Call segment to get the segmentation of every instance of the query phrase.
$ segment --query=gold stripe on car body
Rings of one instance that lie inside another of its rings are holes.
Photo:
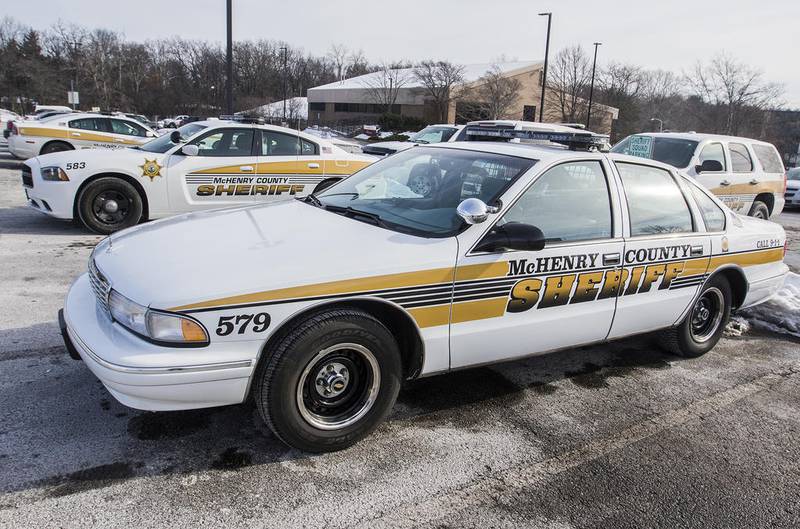
[[[98,141],[108,143],[138,145],[150,140],[150,138],[142,138],[138,140],[125,138],[118,138],[96,131],[88,132],[82,129],[50,128],[28,127],[23,127],[19,129],[20,135],[29,136],[45,137],[69,139],[78,141]],[[80,136],[72,137],[70,132],[79,132]]]
[[[336,160],[317,160],[309,158],[298,161],[264,162],[257,162],[255,171],[241,171],[242,164],[221,166],[193,171],[188,175],[209,174],[236,174],[259,175],[300,174],[323,175],[323,167],[313,168],[308,167],[309,163],[324,163],[324,175],[348,175],[368,165],[369,162],[354,161],[346,160],[340,162],[347,162],[346,166],[338,166]]]
[[[759,182],[756,184],[737,184],[721,187],[716,187],[709,190],[714,194],[723,196],[732,195],[752,195],[762,193],[768,193],[783,194],[783,180],[769,180],[771,181]]]

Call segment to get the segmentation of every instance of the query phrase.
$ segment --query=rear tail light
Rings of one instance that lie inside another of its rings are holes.
[[[10,122],[9,125],[11,131],[11,135],[18,135],[18,130],[16,126],[13,122]]]

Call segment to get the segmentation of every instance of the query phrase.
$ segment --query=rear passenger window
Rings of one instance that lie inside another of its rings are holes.
[[[301,154],[305,156],[311,155],[315,155],[319,154],[319,149],[317,144],[301,138]]]
[[[692,217],[687,203],[677,183],[669,172],[660,168],[621,162],[616,163],[623,182],[629,210],[632,236],[637,236],[689,232],[693,231]]]
[[[689,187],[694,198],[701,212],[707,231],[711,232],[716,231],[724,231],[726,222],[725,215],[723,211],[706,193],[693,183],[689,182]]]
[[[726,163],[722,143],[711,143],[704,147],[699,156],[699,160],[700,164],[707,160],[712,160],[719,161],[724,171],[726,170]]]
[[[262,156],[297,156],[300,152],[300,138],[296,136],[266,130],[262,130],[261,133],[262,140],[261,153]]]
[[[502,218],[500,224],[511,222],[520,222],[535,226],[542,230],[548,242],[575,241],[610,238],[612,234],[611,208],[607,183],[601,164],[597,160],[562,164],[552,168],[538,178],[524,193]]]
[[[753,164],[749,153],[747,149],[744,145],[736,143],[729,143],[729,149],[731,157],[732,169],[733,172],[753,172]]]
[[[751,146],[764,170],[767,173],[784,173],[784,168],[781,159],[776,150],[772,145],[758,144],[752,144]]]

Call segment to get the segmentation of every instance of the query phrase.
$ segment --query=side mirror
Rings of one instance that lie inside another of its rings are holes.
[[[724,169],[721,162],[717,160],[705,160],[702,164],[695,167],[697,173],[708,172],[722,172]]]
[[[197,145],[191,144],[186,144],[188,145],[184,145],[181,149],[181,153],[184,155],[189,156],[197,156],[199,153],[199,148]]]
[[[170,133],[170,141],[173,143],[177,144],[181,142],[182,137],[180,131],[176,130],[175,130]]]
[[[542,231],[537,227],[527,224],[515,222],[511,222],[497,226],[487,233],[481,242],[475,247],[475,251],[491,252],[502,250],[537,251],[542,250],[545,246],[546,240]]]
[[[497,213],[500,209],[497,207],[489,206],[479,199],[475,198],[469,198],[462,201],[457,208],[457,214],[466,222],[471,225],[482,223],[488,218],[488,214]]]
[[[146,130],[146,137],[151,137],[149,138],[157,137],[157,134],[153,131],[148,130],[147,132]]]

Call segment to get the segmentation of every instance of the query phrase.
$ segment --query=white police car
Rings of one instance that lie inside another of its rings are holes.
[[[285,442],[304,451],[340,450],[365,436],[389,414],[403,380],[658,330],[663,345],[680,356],[700,356],[717,344],[731,310],[765,301],[781,286],[788,267],[783,262],[786,237],[780,225],[735,214],[690,178],[663,164],[638,158],[550,146],[475,141],[416,147],[383,159],[318,194],[298,200],[189,214],[136,227],[109,236],[94,249],[87,272],[71,286],[60,321],[68,350],[83,361],[122,404],[145,410],[173,410],[237,404],[252,396],[265,422]],[[433,184],[423,192],[409,183],[422,174]],[[572,148],[588,147],[580,138]]]
[[[375,158],[348,153],[325,140],[286,128],[242,122],[212,120],[193,122],[140,146],[112,151],[99,149],[70,151],[40,156],[27,160],[22,167],[22,181],[30,206],[48,215],[61,219],[76,219],[95,232],[106,234],[148,220],[191,211],[252,203],[306,195],[318,186],[323,187],[368,165]]]

